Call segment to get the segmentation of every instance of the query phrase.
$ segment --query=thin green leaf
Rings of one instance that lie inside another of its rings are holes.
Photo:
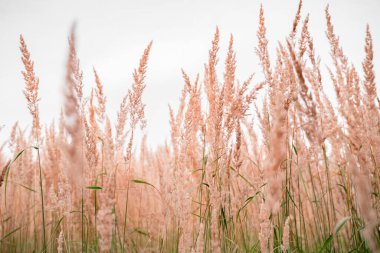
[[[25,150],[25,149],[21,151],[20,151],[13,160],[12,163],[18,159]]]
[[[203,183],[200,184],[203,185],[207,187],[210,187],[209,184],[203,182]]]
[[[29,187],[19,183],[13,182],[14,183],[30,191],[35,192],[37,191]]]
[[[136,179],[132,179],[131,181],[138,184],[144,184],[148,185],[152,187],[158,191],[159,191],[154,185],[150,183],[143,180]]]
[[[319,251],[320,252],[325,252],[325,250],[326,250],[333,239],[333,237],[331,234],[325,241],[322,247]]]
[[[85,187],[88,189],[95,190],[102,190],[103,188],[99,186],[93,185],[95,186],[89,186]]]
[[[134,232],[138,232],[136,233],[149,237],[149,233],[140,228],[136,228],[138,227],[134,228]]]
[[[20,227],[19,227],[15,229],[10,232],[4,236],[0,239],[0,243],[2,241],[16,232],[22,228]]]
[[[230,169],[238,174],[238,176],[239,176],[247,183],[253,188],[255,188],[255,186],[250,182],[249,181],[249,180],[237,171],[234,167],[230,166]]]
[[[25,150],[25,149],[19,152],[8,166],[7,170],[6,168],[5,186],[4,185],[5,189],[4,188],[5,192],[5,197],[4,195],[5,207],[6,205],[6,199],[7,193],[6,195],[7,191],[8,179],[11,167],[11,166],[22,154]]]
[[[298,153],[297,149],[293,143],[292,146],[292,147],[296,155],[298,155]]]
[[[255,194],[247,198],[243,206],[238,210],[237,214],[237,218],[239,218],[241,210],[243,210],[252,200],[256,198],[256,196],[262,191],[257,191]]]

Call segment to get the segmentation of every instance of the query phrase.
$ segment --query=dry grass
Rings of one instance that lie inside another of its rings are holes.
[[[264,80],[255,80],[252,75],[240,83],[235,74],[237,64],[231,35],[222,78],[218,76],[219,29],[216,30],[209,53],[209,61],[204,65],[203,80],[198,74],[193,80],[182,70],[184,85],[178,109],[169,108],[171,131],[171,143],[151,150],[146,147],[146,135],[136,153],[135,133],[146,126],[143,96],[152,41],[148,44],[133,75],[133,83],[121,103],[115,128],[108,118],[106,95],[98,72],[94,68],[94,87],[88,97],[83,92],[82,72],[75,45],[75,32],[70,34],[63,108],[58,124],[42,125],[39,120],[38,95],[39,80],[35,73],[33,62],[24,38],[20,36],[20,50],[25,69],[22,73],[26,84],[24,92],[33,122],[31,133],[23,131],[16,122],[6,146],[13,157],[8,163],[5,154],[0,153],[0,206],[0,247],[2,252],[359,252],[380,252],[379,222],[380,210],[380,111],[374,71],[372,41],[369,26],[365,33],[363,76],[349,62],[335,33],[328,7],[326,8],[327,38],[331,46],[332,66],[328,68],[330,76],[322,77],[320,65],[308,27],[309,17],[303,17],[301,1],[288,37],[279,44],[276,52],[268,52],[263,6],[261,6],[256,51],[261,63]],[[338,107],[334,108],[325,91],[325,86],[333,83]],[[275,55],[276,62],[271,62],[269,54]]]

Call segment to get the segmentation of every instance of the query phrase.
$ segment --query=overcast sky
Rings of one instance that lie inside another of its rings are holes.
[[[180,69],[184,68],[193,80],[197,72],[203,74],[203,65],[207,60],[208,52],[216,26],[220,28],[221,38],[219,60],[219,70],[221,74],[230,32],[234,35],[237,54],[237,78],[244,81],[252,72],[257,74],[255,82],[260,80],[260,68],[254,51],[260,2],[264,6],[270,49],[272,56],[278,40],[282,41],[289,32],[299,1],[271,0],[267,1],[249,0],[127,0],[120,1],[38,0],[25,1],[16,0],[0,0],[0,125],[4,125],[4,129],[0,134],[0,141],[4,141],[8,136],[10,127],[18,120],[22,127],[31,126],[31,120],[22,91],[25,86],[20,72],[23,68],[19,50],[19,35],[23,34],[35,64],[35,71],[40,79],[40,112],[42,122],[49,123],[53,118],[57,119],[62,103],[62,87],[64,83],[65,63],[67,52],[67,38],[72,24],[76,20],[77,30],[78,53],[84,73],[84,84],[87,92],[95,85],[92,68],[96,68],[103,83],[108,102],[108,112],[114,123],[119,104],[132,82],[132,74],[146,45],[153,39],[153,46],[149,61],[144,99],[148,124],[146,131],[151,146],[163,143],[169,137],[168,104],[177,105],[183,84]],[[329,63],[329,48],[324,34],[325,28],[324,8],[329,2],[334,26],[349,60],[359,67],[364,55],[363,45],[366,23],[370,24],[374,40],[375,54],[375,68],[378,69],[380,49],[380,0],[304,0],[303,15],[310,13],[310,29],[314,39],[317,53],[322,59],[322,67]]]

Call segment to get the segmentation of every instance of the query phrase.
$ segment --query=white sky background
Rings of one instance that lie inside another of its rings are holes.
[[[143,99],[146,105],[146,110],[148,142],[152,147],[165,141],[170,135],[168,107],[169,103],[176,108],[183,84],[180,68],[184,68],[193,80],[197,72],[203,75],[203,64],[207,61],[208,53],[216,26],[220,28],[221,38],[219,60],[219,72],[223,73],[225,56],[230,32],[234,35],[237,55],[237,78],[243,82],[252,72],[257,73],[253,83],[261,81],[260,67],[254,49],[257,43],[256,34],[258,23],[259,5],[263,2],[270,50],[272,58],[278,40],[284,41],[285,36],[289,34],[297,7],[299,1],[281,0],[260,1],[254,0],[151,0],[97,1],[91,0],[81,1],[35,0],[31,1],[11,0],[0,0],[0,125],[5,127],[0,133],[0,142],[8,139],[10,127],[18,120],[22,127],[31,126],[31,120],[22,91],[25,85],[20,72],[23,68],[19,50],[19,35],[23,34],[35,65],[35,71],[40,80],[40,116],[43,123],[50,123],[52,119],[58,119],[61,106],[67,50],[67,37],[74,20],[77,24],[76,33],[77,37],[78,53],[84,73],[84,84],[88,96],[90,88],[95,86],[92,67],[96,68],[102,81],[107,98],[107,107],[110,118],[115,123],[117,111],[122,98],[126,93],[132,82],[132,70],[138,66],[139,59],[149,41],[154,40],[149,62],[146,82],[147,86]],[[376,0],[304,0],[303,17],[310,13],[310,29],[315,42],[316,52],[322,59],[321,68],[330,63],[329,48],[324,32],[326,27],[325,23],[324,8],[329,2],[336,33],[340,36],[344,52],[361,72],[361,62],[364,56],[364,39],[366,23],[370,24],[374,41],[375,59],[375,69],[379,70],[380,40],[380,1]]]

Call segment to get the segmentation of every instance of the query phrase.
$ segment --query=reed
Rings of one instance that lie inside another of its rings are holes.
[[[0,149],[0,247],[2,252],[203,252],[380,252],[379,220],[380,204],[379,154],[380,150],[380,110],[376,79],[372,36],[370,28],[366,26],[362,66],[358,68],[351,64],[334,28],[329,6],[325,9],[326,31],[332,62],[325,77],[309,28],[310,16],[303,14],[303,5],[300,1],[288,35],[278,43],[275,52],[269,49],[264,6],[260,7],[257,34],[258,44],[254,49],[260,62],[261,80],[252,75],[240,79],[236,70],[238,66],[234,44],[239,39],[230,34],[226,56],[220,54],[221,29],[216,28],[206,62],[194,77],[182,69],[183,85],[178,108],[169,105],[170,140],[164,145],[149,149],[147,144],[145,108],[150,102],[144,100],[152,42],[147,45],[132,76],[132,81],[120,103],[115,124],[110,121],[107,97],[99,71],[93,69],[93,87],[84,90],[83,76],[73,29],[69,37],[65,82],[63,92],[63,107],[58,123],[41,124],[39,112],[39,80],[25,40],[20,36],[21,58],[25,68],[22,74],[25,83],[24,94],[32,120],[32,128],[24,130],[18,123],[14,124],[9,139]],[[336,98],[327,97],[326,88],[331,82]],[[138,131],[145,135],[141,141],[137,141]]]

